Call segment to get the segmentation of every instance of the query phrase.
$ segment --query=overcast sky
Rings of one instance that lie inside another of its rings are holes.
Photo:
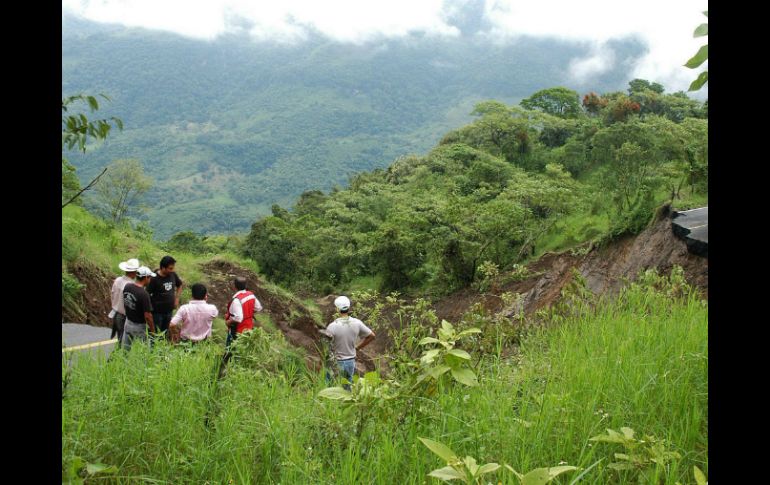
[[[591,41],[592,49],[586,57],[573,60],[569,70],[577,81],[585,81],[609,69],[616,60],[606,40],[635,35],[649,45],[649,51],[636,65],[633,76],[660,82],[670,91],[685,90],[703,67],[693,70],[681,66],[707,41],[708,37],[692,38],[694,28],[709,20],[701,13],[708,8],[706,0],[579,0],[280,0],[80,0],[62,0],[63,10],[96,21],[165,30],[200,39],[213,39],[227,31],[246,30],[257,40],[269,39],[287,42],[301,42],[312,29],[341,42],[359,43],[418,33],[439,36],[475,35],[487,38],[491,42],[512,42],[520,35],[546,36],[567,39]],[[708,93],[705,86],[698,97],[704,97]]]

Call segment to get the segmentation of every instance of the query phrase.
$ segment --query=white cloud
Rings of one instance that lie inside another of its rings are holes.
[[[707,37],[692,38],[695,27],[709,20],[701,13],[708,8],[705,0],[648,0],[644,2],[615,0],[584,0],[580,1],[548,0],[486,0],[485,13],[492,26],[490,35],[503,39],[510,39],[522,35],[547,36],[568,40],[592,40],[594,48],[588,58],[574,60],[569,70],[578,82],[607,70],[606,63],[617,61],[605,43],[610,39],[637,36],[648,45],[648,53],[637,61],[631,76],[659,82],[671,90],[686,90],[690,82],[696,78],[699,70],[692,70],[681,66],[706,42]]]
[[[102,22],[119,23],[130,26],[172,31],[188,36],[207,39],[212,39],[224,31],[224,10],[219,2],[199,2],[191,3],[184,0],[111,0],[91,1],[63,0],[62,4],[64,8],[91,20]]]
[[[568,70],[572,78],[579,82],[584,82],[611,69],[615,62],[615,52],[605,44],[597,42],[592,46],[591,51],[587,57],[573,59],[570,64]]]
[[[649,0],[645,2],[621,0],[284,0],[280,2],[268,0],[62,0],[63,8],[91,20],[166,30],[197,38],[210,39],[228,31],[245,30],[256,39],[290,42],[305,39],[310,31],[317,31],[337,41],[359,43],[389,37],[401,37],[414,33],[441,36],[457,36],[461,32],[449,19],[459,24],[470,10],[483,4],[485,25],[489,27],[483,35],[499,42],[511,41],[522,35],[553,37],[568,40],[591,41],[592,50],[587,57],[573,60],[567,68],[578,82],[600,74],[619,61],[607,44],[608,40],[634,35],[646,42],[650,51],[634,65],[633,76],[660,82],[671,90],[685,89],[700,71],[685,68],[681,65],[694,54],[707,38],[694,39],[691,34],[699,24],[708,20],[701,12],[707,9],[706,0]]]
[[[403,36],[413,32],[454,36],[459,35],[459,30],[442,19],[443,0],[390,0],[386,1],[354,0],[285,0],[281,1],[217,0],[191,2],[183,0],[62,0],[63,8],[92,20],[167,30],[194,37],[210,39],[230,29],[224,19],[246,19],[251,25],[249,32],[258,39],[277,38],[281,40],[302,39],[310,28],[339,41],[359,43],[380,37]]]

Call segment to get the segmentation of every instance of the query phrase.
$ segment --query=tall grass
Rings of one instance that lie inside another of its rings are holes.
[[[507,360],[487,354],[477,369],[481,386],[473,388],[442,382],[436,394],[393,400],[371,412],[360,433],[355,432],[362,411],[316,397],[325,386],[322,374],[285,367],[277,372],[256,371],[234,363],[216,387],[211,383],[221,346],[201,347],[192,352],[160,346],[151,350],[139,344],[128,356],[117,354],[107,362],[85,357],[74,362],[66,396],[62,402],[62,435],[63,469],[73,456],[118,466],[120,478],[112,478],[117,483],[135,483],[144,478],[160,483],[322,483],[423,484],[431,481],[425,474],[444,465],[417,440],[422,436],[447,444],[461,456],[470,455],[482,462],[506,463],[521,471],[565,463],[585,468],[604,459],[583,477],[582,483],[637,483],[637,471],[616,471],[607,467],[616,452],[624,452],[613,445],[588,441],[608,428],[632,427],[640,437],[646,434],[667,440],[667,446],[682,456],[659,471],[660,484],[692,483],[692,465],[708,469],[707,305],[676,282],[646,279],[610,301],[574,303],[571,316],[526,335],[519,353]],[[490,481],[517,484],[515,477],[502,469]],[[568,483],[577,473],[561,475],[553,483]],[[215,409],[207,428],[203,416]]]

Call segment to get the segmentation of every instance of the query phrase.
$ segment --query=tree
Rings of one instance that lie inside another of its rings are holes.
[[[581,112],[580,101],[578,93],[572,90],[562,87],[555,87],[542,90],[535,93],[531,96],[521,101],[520,105],[525,108],[531,110],[538,109],[546,113],[564,118],[573,118],[578,116]]]
[[[646,203],[646,197],[651,194],[671,176],[661,169],[666,163],[678,160],[681,156],[683,144],[681,133],[684,131],[675,123],[663,117],[650,116],[643,122],[637,119],[626,123],[616,123],[597,132],[593,139],[592,155],[607,171],[602,179],[602,184],[614,203],[618,216],[632,212]]]
[[[75,173],[76,169],[66,158],[62,157],[62,202],[65,203],[62,207],[68,204],[64,202],[69,200],[71,202],[76,200],[78,195],[81,191],[80,183]],[[78,199],[75,203],[79,203]]]
[[[70,150],[77,145],[78,149],[84,153],[86,150],[86,143],[89,137],[98,140],[105,140],[112,127],[110,123],[114,123],[121,131],[123,127],[122,121],[118,118],[114,117],[93,121],[89,121],[84,114],[63,114],[69,112],[70,105],[78,101],[87,103],[91,112],[98,110],[99,106],[97,99],[93,96],[88,96],[80,94],[72,96],[62,99],[62,151],[65,147]],[[102,93],[100,96],[109,101],[111,99]]]
[[[532,113],[525,111],[518,107],[508,107],[501,103],[494,101],[488,101],[477,104],[472,114],[482,116],[469,127],[470,130],[460,130],[459,137],[448,135],[442,140],[442,144],[460,141],[466,143],[474,148],[488,151],[494,155],[502,156],[510,163],[516,163],[531,152],[532,145],[530,133],[531,129],[529,119]],[[475,140],[466,139],[471,137]]]
[[[583,106],[589,114],[596,115],[608,104],[608,100],[600,96],[593,92],[590,92],[584,96],[582,103]]]
[[[84,114],[68,114],[71,105],[76,102],[83,102],[87,103],[91,112],[98,110],[99,106],[97,99],[93,96],[79,94],[62,99],[62,151],[66,149],[70,150],[77,145],[78,149],[85,153],[86,149],[86,143],[89,137],[98,140],[105,140],[114,122],[122,130],[123,126],[122,121],[115,117],[90,122]],[[62,157],[62,208],[75,201],[81,194],[95,185],[105,172],[106,168],[85,187],[81,189],[75,171],[75,167],[70,164],[66,158]],[[106,95],[100,94],[103,98],[110,100]]]
[[[141,196],[152,187],[152,179],[145,175],[141,163],[137,160],[130,159],[128,160],[117,160],[107,167],[108,173],[97,188],[97,196],[99,201],[104,207],[109,216],[114,223],[119,223],[136,204]]]
[[[623,94],[620,94],[609,102],[605,110],[605,122],[607,125],[618,122],[627,122],[631,116],[640,112],[641,108],[640,104],[632,100]]]
[[[704,44],[699,50],[685,65],[687,67],[693,69],[699,66],[708,59],[708,44]],[[708,70],[704,70],[692,83],[687,91],[696,91],[702,88],[703,85],[707,83],[708,79]],[[695,29],[693,36],[695,38],[708,35],[708,23],[703,23]],[[708,18],[708,11],[704,11],[703,14]]]
[[[629,90],[628,88],[629,95],[639,92],[643,92],[647,90],[653,91],[658,94],[664,94],[664,87],[660,84],[656,82],[651,83],[646,80],[637,78],[629,82]]]
[[[569,137],[577,131],[576,120],[565,120],[558,118],[548,117],[543,121],[543,125],[539,137],[539,141],[548,148],[555,148],[564,145]]]

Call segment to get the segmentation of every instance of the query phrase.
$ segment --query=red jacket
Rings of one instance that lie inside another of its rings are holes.
[[[242,333],[247,330],[253,329],[253,317],[255,310],[261,310],[262,308],[254,294],[248,290],[241,290],[234,295],[233,300],[238,299],[242,305],[243,318],[241,322],[237,324],[236,333]],[[228,309],[224,318],[228,320],[231,316],[229,312],[230,305],[228,305]]]

